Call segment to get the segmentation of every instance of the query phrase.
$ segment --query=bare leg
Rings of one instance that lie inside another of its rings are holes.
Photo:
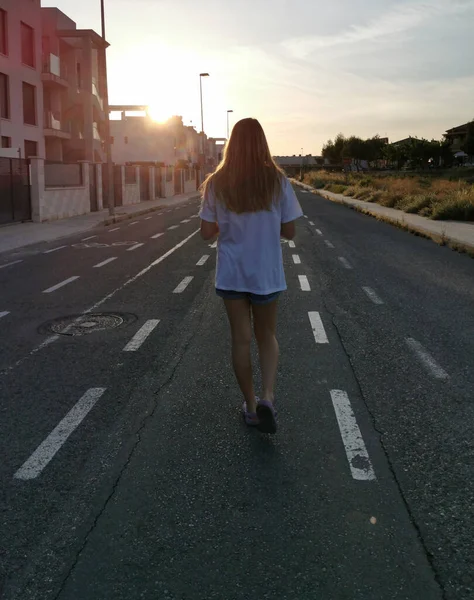
[[[273,402],[274,398],[274,389],[277,371],[279,351],[279,346],[275,335],[276,331],[277,312],[278,300],[266,305],[252,305],[252,309],[254,320],[254,330],[258,346],[263,386],[263,399],[268,401]]]
[[[251,361],[251,339],[252,335],[250,313],[250,302],[246,300],[224,300],[225,305],[231,329],[232,343],[232,358],[234,371],[240,388],[247,404],[247,410],[254,413],[256,409],[256,404]]]

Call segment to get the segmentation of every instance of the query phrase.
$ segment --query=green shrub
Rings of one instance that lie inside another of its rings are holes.
[[[325,186],[325,189],[334,193],[341,194],[346,190],[348,186],[342,184],[338,184],[330,183]]]
[[[444,200],[439,201],[433,208],[431,216],[432,219],[447,220],[474,221],[474,186],[471,189],[463,190]]]
[[[409,197],[407,203],[403,209],[408,213],[417,213],[421,214],[421,211],[425,209],[429,209],[427,214],[431,214],[432,210],[432,206],[437,202],[436,196],[419,194],[415,196]]]

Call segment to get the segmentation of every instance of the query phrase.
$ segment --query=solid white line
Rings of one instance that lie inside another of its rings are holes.
[[[186,276],[181,282],[175,289],[172,293],[182,293],[193,279],[195,277],[191,276]]]
[[[59,250],[68,247],[65,245],[52,249],[42,252],[45,254],[47,254],[55,252]]]
[[[185,219],[181,221],[179,222],[181,223],[186,223],[190,222],[190,219]]]
[[[302,292],[303,291],[311,291],[310,285],[308,280],[307,277],[308,276],[300,275],[298,276]]]
[[[301,260],[299,256],[300,255],[295,254],[293,255],[292,256],[294,263],[295,264],[301,264]]]
[[[168,230],[172,230],[177,228],[180,226],[176,225],[173,225],[167,228]]]
[[[49,293],[53,292],[62,287],[80,278],[78,277],[80,276],[73,276],[43,291],[42,293]]]
[[[196,264],[196,266],[203,266],[205,264],[209,257],[209,255],[203,255]]]
[[[325,343],[329,343],[319,312],[312,311],[314,312],[308,312],[309,318],[316,343],[320,344]]]
[[[36,478],[52,459],[71,434],[79,425],[87,415],[105,391],[105,388],[90,388],[82,397],[50,434],[38,447],[30,457],[14,475],[15,479],[28,480]]]
[[[144,342],[151,333],[157,326],[161,321],[157,319],[153,319],[147,321],[138,331],[122,350],[125,351],[136,351]]]
[[[120,227],[115,228],[111,229],[110,228],[109,233],[112,232],[116,231],[120,229]]]
[[[15,261],[1,265],[0,264],[0,269],[2,269],[19,263],[24,262],[21,260],[17,260]]]
[[[291,240],[287,242],[289,243],[288,244],[290,248],[295,248],[295,242]]]
[[[376,476],[372,465],[354,413],[348,396],[346,392],[341,390],[331,390],[330,392],[336,416],[345,450],[352,476],[355,480],[375,480]]]
[[[137,222],[139,221],[135,221],[130,223],[129,222],[129,226],[131,226],[139,223]]]
[[[324,240],[324,241],[327,246],[327,247],[332,248],[334,248],[334,245],[328,240]]]
[[[343,257],[339,257],[339,260],[343,266],[347,269],[352,269],[352,267],[347,260]]]
[[[313,226],[315,225],[313,221],[309,221],[309,224]]]
[[[372,300],[375,304],[379,305],[384,304],[384,303],[372,288],[368,287],[362,287],[363,291],[366,293],[370,300]]]
[[[430,372],[434,377],[438,379],[445,380],[449,378],[448,374],[442,367],[438,365],[434,359],[424,348],[421,343],[416,340],[412,338],[406,338],[406,342],[411,350],[413,350],[421,362]]]
[[[117,259],[117,257],[111,257],[93,266],[95,267],[92,268],[100,268]]]
[[[0,314],[0,318],[2,318],[8,315],[9,314],[11,313],[8,311],[1,311]]]
[[[138,243],[128,248],[127,251],[131,251],[135,250],[144,245],[144,243]]]
[[[159,233],[158,233],[152,236],[151,235],[151,239],[156,239],[162,236],[163,234],[163,232]]]
[[[81,241],[86,241],[97,237],[97,235],[93,235],[82,239]]]
[[[320,229],[316,229],[316,231],[319,235],[323,235],[321,230]]]
[[[112,298],[118,293],[147,273],[154,267],[162,262],[177,250],[183,246],[201,230],[196,228],[196,230],[160,257],[154,261],[131,278],[98,301],[83,312],[78,319],[71,324],[71,327],[81,318],[85,315],[95,311],[106,302]],[[0,372],[0,374],[11,372],[14,368],[19,366],[25,362],[28,359],[46,347],[58,340],[60,336],[56,334],[51,336],[37,346],[25,356],[17,361],[14,365],[7,368]],[[67,327],[64,331],[67,332]]]

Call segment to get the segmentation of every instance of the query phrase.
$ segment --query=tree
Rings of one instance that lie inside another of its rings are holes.
[[[342,153],[345,141],[343,134],[338,134],[334,141],[330,140],[323,146],[322,150],[322,154],[323,158],[328,159],[331,164],[339,164],[342,160]]]

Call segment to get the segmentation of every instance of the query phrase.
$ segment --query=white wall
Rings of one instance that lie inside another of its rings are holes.
[[[112,150],[113,161],[117,164],[124,164],[128,162],[140,162],[144,161],[157,162],[163,162],[167,164],[175,164],[174,137],[165,125],[156,123],[146,117],[128,117],[123,120],[111,120],[110,125],[113,139]]]
[[[21,157],[25,156],[25,140],[37,142],[38,146],[38,155],[44,158],[45,152],[43,129],[43,99],[41,73],[42,69],[42,38],[40,0],[0,0],[0,7],[7,12],[8,46],[8,56],[0,54],[0,72],[9,76],[10,110],[10,119],[0,119],[0,135],[12,137],[12,148],[21,148]],[[21,45],[20,24],[21,20],[35,30],[35,68],[23,65],[21,61]],[[25,125],[23,121],[23,98],[22,85],[23,81],[36,87],[36,108],[37,126]]]

